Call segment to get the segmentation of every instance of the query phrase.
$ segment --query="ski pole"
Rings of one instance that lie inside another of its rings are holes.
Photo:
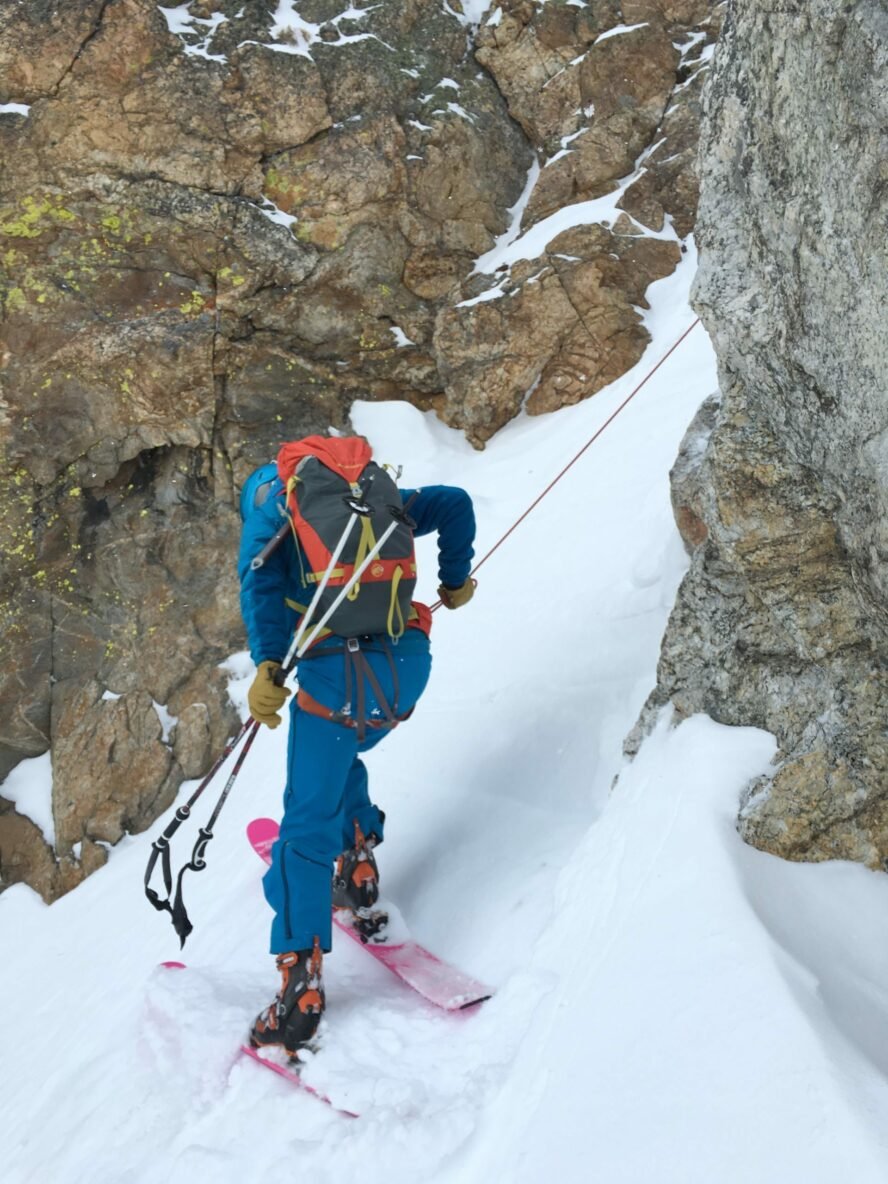
[[[354,525],[360,516],[366,517],[372,514],[372,508],[364,502],[359,502],[355,499],[345,498],[346,504],[353,510],[321,580],[317,587],[310,603],[304,614],[282,665],[277,674],[280,678],[278,685],[282,685],[292,665],[299,646],[316,608],[340,557]]]
[[[189,818],[192,808],[214,777],[222,765],[247,732],[253,721],[248,719],[234,737],[229,739],[222,752],[189,799],[187,803],[177,808],[174,817],[162,833],[153,843],[144,878],[144,883],[147,900],[159,911],[172,911],[170,900],[172,892],[172,875],[170,863],[170,841],[183,822]],[[162,875],[167,896],[165,900],[161,899],[156,891],[150,887],[150,881],[159,856],[161,858]]]
[[[183,948],[188,935],[192,932],[193,926],[188,917],[183,898],[183,878],[186,870],[201,871],[206,867],[205,853],[208,845],[213,836],[213,828],[240,772],[249,751],[261,725],[258,721],[250,719],[247,723],[248,734],[245,742],[206,826],[201,828],[190,859],[179,872],[175,899],[170,910],[174,928],[180,939],[180,948]]]
[[[289,518],[279,529],[272,538],[250,562],[250,570],[255,571],[262,567],[271,554],[275,551],[278,546],[290,532],[291,528]]]

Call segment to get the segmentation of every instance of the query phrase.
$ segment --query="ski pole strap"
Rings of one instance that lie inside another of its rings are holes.
[[[246,733],[251,721],[247,721],[235,735],[229,739],[222,752],[189,799],[187,803],[177,809],[173,818],[163,832],[153,843],[144,878],[145,893],[150,904],[159,911],[171,911],[172,875],[170,860],[170,841],[183,822],[189,818],[192,808],[218,771],[221,766]],[[158,858],[161,862],[161,868],[166,897],[162,900],[157,892],[149,886]]]
[[[180,939],[180,947],[184,947],[185,941],[193,929],[184,904],[183,893],[183,878],[186,871],[202,871],[206,866],[205,850],[213,836],[213,828],[237,778],[261,724],[257,721],[249,720],[246,726],[248,730],[247,738],[245,742],[206,826],[199,829],[198,837],[189,862],[184,865],[178,874],[175,898],[170,908],[167,903],[164,907],[169,907],[174,928]]]
[[[190,807],[186,805],[178,808],[172,821],[164,831],[153,843],[144,878],[144,886],[147,899],[157,911],[171,911],[170,899],[172,891],[172,878],[169,840],[178,828],[190,816]],[[158,858],[161,859],[162,876],[166,895],[165,899],[161,899],[157,892],[149,886]]]

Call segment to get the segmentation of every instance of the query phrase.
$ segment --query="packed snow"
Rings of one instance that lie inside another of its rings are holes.
[[[446,0],[442,0],[442,6],[445,12],[454,17],[463,25],[471,29],[477,28],[483,18],[488,11],[490,6],[489,0],[462,0],[454,7]]]
[[[380,862],[384,893],[397,901],[413,934],[433,951],[496,988],[492,999],[470,1012],[447,1016],[424,1003],[350,941],[339,940],[324,965],[328,1004],[321,1048],[304,1069],[306,1080],[360,1118],[349,1119],[237,1053],[251,1020],[276,990],[259,862],[243,835],[249,819],[279,811],[287,729],[262,730],[207,849],[207,870],[186,878],[186,897],[194,928],[177,971],[158,965],[181,955],[167,916],[150,910],[141,888],[150,845],[173,815],[113,848],[108,865],[50,908],[22,884],[0,895],[4,1072],[0,1092],[4,1184],[241,1184],[291,1173],[320,1184],[359,1179],[365,1184],[587,1184],[885,1183],[888,1166],[888,879],[851,864],[791,865],[745,847],[734,829],[739,793],[775,755],[772,736],[693,717],[680,723],[664,714],[632,764],[620,747],[654,681],[659,642],[687,560],[669,508],[668,473],[685,426],[717,382],[712,349],[699,325],[478,573],[478,593],[466,608],[435,614],[433,680],[413,719],[369,756],[371,783],[389,817]],[[686,298],[695,260],[691,250],[677,273],[649,289],[651,346],[636,368],[593,399],[544,418],[519,417],[478,453],[434,417],[403,403],[357,403],[353,427],[369,436],[380,460],[405,464],[404,484],[448,482],[465,486],[476,500],[481,558],[694,320]],[[223,772],[174,841],[174,864],[184,862],[225,778]],[[233,699],[243,707],[253,668],[245,654],[226,663]],[[435,599],[434,543],[420,540],[421,594]]]
[[[260,212],[273,223],[283,226],[290,229],[298,222],[298,217],[284,211],[265,195],[261,195],[262,204],[257,206]]]
[[[394,338],[396,347],[401,348],[411,346],[416,344],[413,340],[408,337],[401,327],[394,325],[390,325],[390,331]]]
[[[174,8],[158,7],[167,24],[169,31],[181,40],[185,55],[199,57],[209,61],[226,62],[226,55],[210,53],[210,47],[214,36],[219,26],[228,20],[222,12],[214,12],[207,18],[200,18],[190,13],[190,4],[184,4]]]
[[[9,774],[2,784],[2,796],[14,804],[17,812],[31,819],[41,830],[47,843],[54,847],[55,841],[55,830],[52,809],[52,772],[51,753],[47,753],[21,761]]]
[[[168,743],[171,732],[178,722],[178,718],[172,715],[168,710],[166,705],[161,705],[152,699],[152,704],[160,722],[162,731],[161,734],[161,739],[164,744]]]
[[[624,178],[615,189],[601,197],[565,206],[537,222],[522,234],[509,238],[511,230],[499,239],[494,247],[475,261],[475,273],[491,274],[503,266],[508,267],[520,260],[535,259],[543,253],[550,242],[559,235],[572,228],[595,223],[611,227],[622,215],[629,217],[640,233],[649,238],[675,240],[677,236],[669,218],[661,232],[652,231],[635,222],[627,212],[620,209],[618,204],[626,191],[644,171],[644,166],[640,164],[633,174]]]
[[[648,26],[648,22],[641,22],[631,25],[620,25],[613,27],[602,33],[598,36],[593,44],[599,44],[614,37],[628,34]]]

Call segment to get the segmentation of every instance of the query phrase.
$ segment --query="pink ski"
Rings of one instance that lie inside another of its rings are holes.
[[[327,1096],[303,1080],[298,1070],[271,1059],[249,1045],[243,1044],[241,1048],[241,1052],[255,1061],[288,1080],[299,1088],[329,1105],[343,1115],[354,1118],[360,1117],[357,1113],[335,1106]]]
[[[360,1117],[355,1112],[336,1106],[329,1097],[303,1080],[298,1069],[273,1058],[286,1055],[282,1049],[273,1048],[265,1050],[265,1054],[249,1045],[243,1043],[240,1047],[240,1052],[275,1073],[283,1077],[303,1091],[322,1101],[343,1115],[354,1118]],[[164,961],[159,965],[165,969],[185,970],[187,965],[180,961]]]
[[[383,942],[362,942],[360,935],[334,911],[333,920],[338,929],[355,941],[406,984],[428,1001],[447,1011],[460,1010],[481,1002],[491,996],[493,990],[443,961],[409,937]],[[271,850],[278,837],[279,825],[272,819],[260,818],[252,821],[247,828],[247,836],[254,849],[266,863],[271,863]]]

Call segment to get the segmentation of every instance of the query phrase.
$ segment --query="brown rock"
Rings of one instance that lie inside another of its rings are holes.
[[[54,93],[73,66],[82,48],[95,33],[108,0],[71,0],[62,5],[46,0],[30,0],[27,4],[7,5],[0,9],[0,76],[3,80],[3,101],[31,103]]]
[[[254,46],[248,46],[236,53],[236,67],[225,77],[221,98],[231,110],[229,137],[257,156],[266,157],[293,149],[331,127],[333,121],[328,108],[322,79],[316,64],[310,60],[271,53]]]
[[[694,26],[702,23],[710,17],[712,8],[711,0],[622,0],[621,6],[623,19],[626,24],[631,25],[646,21],[653,23],[665,23],[671,26]]]
[[[49,675],[52,664],[52,634],[51,597],[36,573],[28,572],[24,580],[16,579],[14,574],[7,575],[0,585],[2,600],[0,638],[0,777],[4,778],[20,759],[39,755],[47,750],[50,740],[50,718],[48,692]],[[11,546],[22,546],[20,533],[8,531],[4,520],[1,536],[7,556]]]
[[[481,445],[524,406],[529,414],[539,414],[579,401],[610,383],[639,359],[649,338],[633,305],[645,306],[644,292],[650,282],[671,272],[679,259],[679,247],[673,242],[614,235],[598,225],[566,231],[550,243],[545,258],[517,267],[503,297],[446,310],[438,318],[434,347],[447,382],[447,397],[442,414],[446,421],[465,430],[474,443]]]
[[[671,498],[674,515],[687,552],[690,554],[705,541],[709,534],[705,519],[705,499],[704,488],[708,475],[705,464],[707,446],[716,421],[720,405],[720,395],[716,392],[704,401],[685,433],[676,461],[670,473]]]
[[[403,283],[410,292],[425,300],[441,300],[452,290],[459,280],[462,270],[457,259],[443,255],[437,251],[424,248],[415,248],[405,262],[403,276]]]
[[[103,700],[101,687],[96,681],[75,683],[57,684],[53,695],[53,808],[58,853],[65,855],[84,838],[115,844],[126,832],[143,830],[171,801],[182,772],[175,768],[170,750],[161,740],[162,726],[149,694],[134,691],[115,700]]]
[[[28,818],[16,812],[10,803],[0,797],[0,889],[25,880],[47,902],[55,897],[58,874],[54,853],[39,828]]]
[[[170,739],[175,757],[182,771],[184,778],[196,778],[204,771],[213,759],[213,747],[211,742],[210,713],[205,703],[192,702],[183,710],[171,734]]]
[[[888,828],[888,811],[883,800],[860,816],[861,797],[859,780],[849,762],[833,757],[823,746],[782,761],[771,777],[759,779],[751,784],[746,792],[740,814],[740,830],[747,842],[788,859],[837,859],[854,860],[879,869],[883,865],[880,847],[873,842],[873,833],[884,834]]]
[[[404,136],[400,125],[392,118],[379,118],[333,132],[307,145],[277,155],[265,178],[265,191],[281,209],[300,218],[297,233],[300,240],[327,251],[343,246],[353,226],[380,218],[381,208],[393,200],[404,188]]]
[[[562,269],[562,283],[572,306],[580,312],[580,320],[558,354],[543,371],[539,385],[527,400],[526,409],[529,414],[541,414],[579,401],[612,382],[638,361],[650,339],[633,306],[647,307],[644,293],[649,283],[670,273],[680,258],[678,244],[647,239],[628,243],[616,240],[619,254],[602,252],[595,260],[588,259],[588,249],[583,253],[587,261]],[[581,230],[561,236],[550,245],[551,252],[571,254],[583,248],[576,244],[584,236]]]
[[[645,159],[644,171],[625,193],[619,204],[645,226],[656,231],[662,230],[666,212],[670,214],[677,234],[684,238],[693,228],[699,193],[696,161],[700,122],[702,89],[709,70],[708,63],[695,59],[682,67],[689,75],[674,93],[655,139],[658,141]]]
[[[574,132],[578,126],[577,109],[580,105],[579,70],[574,60],[585,46],[576,28],[576,16],[567,9],[556,10],[548,6],[531,22],[514,11],[505,13],[498,26],[481,25],[478,37],[477,60],[492,73],[509,106],[510,115],[521,125],[533,145],[542,145]]]

